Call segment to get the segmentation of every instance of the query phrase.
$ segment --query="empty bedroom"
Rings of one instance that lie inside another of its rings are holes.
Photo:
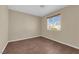
[[[0,53],[3,54],[78,54],[79,52],[79,37],[78,39],[79,35],[79,5],[0,5]]]

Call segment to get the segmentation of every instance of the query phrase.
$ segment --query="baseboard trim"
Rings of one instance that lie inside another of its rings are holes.
[[[8,44],[10,42],[14,42],[24,40],[32,38],[41,37],[42,37],[52,40],[65,45],[69,46],[76,49],[79,49],[79,47],[72,45],[68,43],[63,42],[53,39],[55,38],[50,38],[46,36],[40,36],[42,35],[38,36],[35,36],[27,38],[22,38],[15,40],[8,41]]]
[[[65,45],[69,46],[76,49],[79,49],[79,47],[71,45],[71,44],[63,42],[56,40],[53,38],[54,39],[44,36],[42,36],[42,37],[52,40]]]
[[[0,54],[2,54],[3,53],[5,49],[8,44],[8,42],[7,42],[2,50],[2,52]]]
[[[22,38],[14,40],[10,40],[7,42],[14,42],[24,40],[37,37],[40,37],[40,34],[39,36],[35,36],[26,38]]]

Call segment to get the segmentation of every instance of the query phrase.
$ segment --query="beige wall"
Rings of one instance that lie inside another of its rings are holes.
[[[0,6],[0,53],[2,53],[5,48],[7,44],[8,36],[8,10],[7,6]]]
[[[40,30],[41,32],[40,26],[40,22],[41,18],[39,17],[34,16],[23,13],[15,11],[9,10],[9,18],[10,16],[9,21],[9,41],[15,41],[29,38],[40,36]]]
[[[53,32],[52,30],[51,32],[47,31],[47,22],[46,17],[48,16],[45,17],[43,17],[42,22],[42,36],[46,37],[53,40],[66,44],[76,48],[79,48],[79,6],[71,6],[67,7],[61,10],[54,13],[52,13],[49,15],[47,16],[56,15],[54,14],[61,13],[62,18],[61,21],[62,19],[61,24],[62,28],[61,31]]]

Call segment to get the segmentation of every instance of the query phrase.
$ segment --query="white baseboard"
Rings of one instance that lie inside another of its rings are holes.
[[[47,38],[54,41],[58,42],[62,44],[64,44],[71,47],[78,49],[79,49],[79,47],[72,45],[68,43],[59,41],[54,39],[55,38],[50,38],[46,36],[41,36]]]
[[[38,35],[40,36],[35,36],[26,38],[22,38],[15,40],[11,40],[7,42],[13,42],[23,40],[33,38],[41,36],[49,39],[60,43],[63,44],[67,45],[74,48],[79,49],[79,47],[72,45],[68,43],[56,40],[57,39],[46,37],[48,36]]]
[[[1,55],[3,53],[8,43],[8,40],[4,47],[0,53]]]
[[[24,38],[20,38],[15,40],[10,40],[7,42],[13,42],[23,40],[33,38],[41,36],[39,34],[38,36],[34,36],[30,37],[26,38],[28,37]]]

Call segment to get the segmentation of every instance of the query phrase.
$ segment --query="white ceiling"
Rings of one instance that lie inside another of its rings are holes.
[[[37,16],[44,16],[52,12],[54,12],[67,6],[65,5],[45,5],[45,7],[40,7],[40,5],[9,5],[8,8],[12,10],[18,11],[26,13]]]

